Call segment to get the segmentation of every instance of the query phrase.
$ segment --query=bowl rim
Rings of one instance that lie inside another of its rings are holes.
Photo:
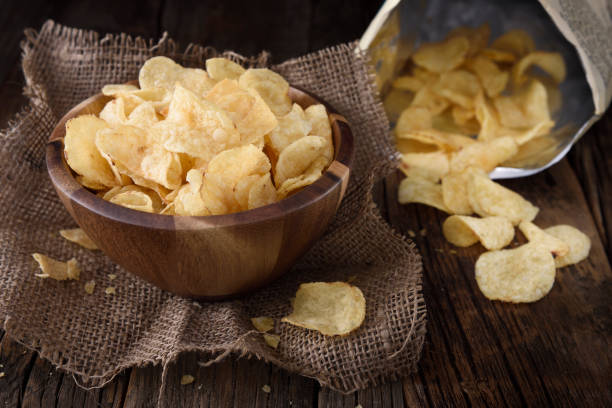
[[[276,220],[292,213],[302,210],[327,196],[341,183],[341,199],[347,187],[354,156],[354,141],[351,129],[346,119],[326,101],[301,87],[290,86],[292,101],[304,107],[317,103],[323,104],[327,110],[334,142],[334,158],[325,171],[316,181],[288,197],[274,203],[249,210],[226,214],[202,216],[185,216],[149,213],[135,210],[106,201],[76,181],[73,170],[69,168],[65,159],[63,139],[65,135],[65,125],[68,120],[85,113],[84,110],[93,103],[108,97],[101,93],[91,96],[70,109],[58,122],[47,141],[46,156],[47,171],[55,188],[69,199],[97,215],[118,222],[146,228],[181,230],[198,230],[208,228],[236,226],[246,226],[263,222]]]

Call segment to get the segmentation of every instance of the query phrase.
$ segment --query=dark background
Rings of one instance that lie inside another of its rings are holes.
[[[454,406],[538,406],[612,406],[610,385],[612,333],[612,273],[609,266],[612,253],[612,115],[608,112],[571,151],[569,157],[545,172],[528,178],[502,182],[539,206],[538,224],[544,226],[565,223],[579,227],[594,240],[590,258],[579,264],[559,271],[552,292],[536,304],[516,305],[489,301],[480,293],[474,280],[474,262],[483,250],[478,244],[464,249],[451,247],[443,238],[439,227],[447,215],[427,206],[397,204],[396,193],[401,176],[396,173],[377,185],[373,194],[386,220],[398,231],[413,238],[423,258],[423,290],[428,310],[428,333],[417,373],[407,377],[345,395],[320,387],[316,381],[288,373],[260,361],[229,358],[209,368],[198,367],[196,355],[184,354],[168,369],[168,384],[162,398],[172,407],[353,407]],[[300,0],[259,2],[225,1],[118,1],[92,0],[55,2],[40,0],[0,0],[0,129],[24,104],[19,44],[25,27],[38,28],[49,18],[68,26],[159,39],[165,30],[184,47],[191,41],[252,56],[265,49],[271,52],[274,63],[337,43],[358,39],[376,13],[382,1]],[[151,366],[128,369],[103,388],[86,391],[78,387],[71,375],[57,370],[44,360],[0,332],[0,407],[152,407],[157,401],[161,378],[161,367]],[[191,373],[197,380],[187,387],[179,384],[181,375]],[[271,393],[262,392],[262,383],[271,385]]]

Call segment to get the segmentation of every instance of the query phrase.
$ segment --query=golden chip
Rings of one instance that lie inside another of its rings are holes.
[[[460,106],[466,109],[474,109],[474,99],[483,90],[477,77],[471,73],[465,70],[456,70],[443,73],[432,89],[435,93]]]
[[[257,91],[275,115],[278,117],[286,115],[291,110],[292,102],[288,95],[289,85],[287,81],[280,75],[268,69],[249,69],[240,76],[239,81],[240,86],[244,88],[251,88]]]
[[[407,106],[411,105],[414,98],[414,94],[396,89],[392,89],[385,97],[383,103],[387,116],[390,122],[396,122],[401,113]]]
[[[436,152],[426,153],[406,153],[401,155],[401,162],[399,168],[408,178],[414,176],[427,179],[433,182],[437,182],[449,172],[449,161],[446,153],[441,151]]]
[[[181,377],[180,382],[181,385],[187,385],[193,383],[195,379],[192,375],[186,374]]]
[[[528,302],[534,302],[545,296],[551,289],[554,283],[555,275],[555,264],[551,253],[540,245],[526,244],[514,249],[486,252],[479,257],[476,263],[475,270],[476,281],[480,289],[486,297],[492,300],[498,300],[517,303]]]
[[[277,158],[283,150],[292,143],[308,135],[312,130],[312,125],[309,120],[308,120],[304,111],[298,104],[294,104],[291,111],[287,114],[278,118],[278,126],[267,135],[266,136],[266,143]]]
[[[322,155],[326,148],[326,140],[317,136],[305,136],[295,141],[282,150],[278,158],[274,171],[274,179],[275,185],[280,186],[285,180],[299,176],[303,173]]]
[[[84,115],[70,120],[66,124],[66,134],[64,138],[64,145],[66,161],[71,168],[77,173],[92,184],[112,187],[120,184],[111,169],[108,163],[99,152],[96,146],[95,141],[97,132],[108,128],[107,122],[92,115]]]
[[[321,104],[308,106],[304,111],[306,118],[311,123],[311,130],[309,135],[318,136],[326,140],[326,148],[322,155],[330,162],[333,160],[334,150],[332,136],[332,132],[328,115],[325,106]]]
[[[478,76],[486,93],[490,97],[494,97],[500,94],[506,87],[509,77],[509,73],[507,72],[501,71],[495,63],[489,59],[482,56],[475,56],[475,57],[467,61],[466,66]]]
[[[472,173],[468,182],[468,196],[471,206],[476,213],[483,217],[492,216],[499,216],[504,217],[511,221],[514,225],[518,225],[522,221],[532,221],[540,210],[518,194],[510,190],[491,180],[485,175],[477,173]]]
[[[466,125],[469,121],[475,117],[475,113],[474,109],[467,109],[462,107],[458,105],[452,106],[451,113],[454,121],[459,125]]]
[[[491,48],[495,50],[504,51],[511,53],[518,57],[521,57],[535,50],[535,43],[528,33],[519,29],[510,30],[498,38],[491,44]]]
[[[108,102],[104,107],[99,114],[99,118],[105,121],[108,125],[115,126],[122,125],[127,122],[127,117],[125,105],[125,100],[121,96]]]
[[[176,189],[182,185],[182,167],[178,155],[165,149],[153,140],[145,130],[132,126],[121,126],[98,131],[95,142],[100,153],[117,166],[120,172],[129,176],[135,175],[162,185],[169,189]]]
[[[172,91],[177,83],[189,89],[197,95],[202,96],[214,85],[207,72],[201,69],[185,68],[168,58],[161,56],[157,56],[147,60],[141,68],[139,74],[139,82],[141,90],[146,90],[152,88],[160,88]]]
[[[570,248],[565,242],[547,233],[532,223],[527,221],[523,221],[519,224],[519,228],[528,240],[528,241],[542,246],[550,251],[554,256],[564,256],[568,254]]]
[[[485,174],[483,170],[475,167],[469,167],[460,172],[447,174],[441,180],[442,194],[444,205],[448,208],[450,213],[456,214],[467,215],[472,214],[473,210],[469,202],[467,186],[469,180],[472,172],[479,172]]]
[[[210,77],[216,81],[220,81],[226,79],[238,80],[241,75],[245,72],[244,68],[238,64],[225,58],[211,58],[206,60],[206,69]]]
[[[425,129],[430,129],[432,126],[432,114],[427,108],[416,106],[410,106],[402,111],[395,128],[395,131],[397,135],[408,132]]]
[[[479,218],[457,215],[453,215],[445,220],[443,224],[443,234],[448,241],[457,246],[466,247],[480,241],[483,247],[489,250],[498,250],[508,245],[514,237],[514,227],[505,217],[491,217]]]
[[[139,89],[138,87],[133,85],[127,84],[109,84],[104,86],[103,85],[102,91],[101,91],[103,95],[108,96],[113,96],[120,93],[134,91]]]
[[[139,127],[143,129],[146,129],[150,127],[155,123],[159,121],[156,112],[155,108],[152,102],[146,101],[137,106],[134,110],[130,113],[125,122],[128,125]]]
[[[266,333],[264,333],[263,336],[264,340],[268,346],[273,347],[271,348],[277,349],[279,345],[280,341],[280,336]]]
[[[274,319],[270,317],[265,316],[262,316],[258,317],[250,318],[253,325],[258,331],[263,332],[267,332],[273,329],[274,327]]]
[[[422,79],[412,75],[404,75],[406,76],[401,76],[395,79],[392,84],[393,87],[401,90],[415,92],[419,91],[425,85],[425,81]]]
[[[419,203],[435,207],[444,212],[450,212],[444,204],[441,185],[420,177],[413,176],[405,178],[399,185],[398,192],[398,200],[400,204],[415,203]]]
[[[84,289],[87,294],[91,294],[94,292],[96,283],[95,282],[94,280],[89,280],[91,281],[86,282],[84,286]]]
[[[58,261],[38,253],[31,254],[38,264],[42,272],[42,273],[35,275],[41,278],[51,278],[57,280],[79,280],[80,271],[76,259],[72,257],[69,261],[65,262]]]
[[[508,63],[512,63],[516,61],[516,57],[513,53],[496,49],[490,48],[485,48],[480,51],[480,55],[500,64]]]
[[[557,84],[561,83],[565,79],[566,73],[566,68],[564,60],[560,53],[554,52],[535,51],[526,55],[513,66],[512,73],[512,77],[514,85],[520,85],[527,80],[526,71],[533,65],[535,65],[550,75]]]
[[[324,160],[316,159],[306,171],[298,176],[287,179],[278,187],[277,192],[279,199],[284,198],[296,192],[300,189],[311,184],[319,178],[326,165]]]
[[[569,252],[563,256],[559,256],[555,258],[555,264],[557,268],[560,268],[568,265],[575,264],[587,258],[589,254],[591,246],[591,241],[588,236],[574,227],[567,225],[558,225],[552,227],[546,228],[544,232],[566,243],[569,248]]]
[[[431,87],[424,87],[416,93],[412,101],[411,106],[421,107],[425,108],[430,111],[432,115],[436,115],[441,113],[449,106],[449,102],[443,97],[432,91]]]
[[[469,41],[464,37],[458,36],[439,43],[433,43],[423,44],[413,55],[413,61],[418,65],[430,71],[438,73],[446,72],[454,69],[463,63],[470,47]]]
[[[173,211],[175,215],[200,216],[209,215],[211,214],[204,201],[201,194],[201,190],[203,183],[203,173],[197,169],[192,169],[188,171],[186,178],[187,183],[180,187],[173,201]],[[165,209],[167,213],[169,209]]]
[[[241,136],[241,144],[251,143],[257,146],[263,147],[264,135],[270,132],[277,126],[278,122],[275,116],[257,92],[241,88],[235,80],[224,79],[216,84],[208,93],[205,99],[215,104],[222,109],[226,111],[228,115],[232,120]]]
[[[173,152],[184,153],[207,162],[218,153],[229,148],[236,146],[240,143],[240,135],[227,113],[212,103],[200,98],[190,91],[177,84],[170,106],[167,118],[163,126],[161,121],[153,129],[157,130],[160,138],[164,140],[163,144],[166,149]]]
[[[537,80],[531,80],[527,86],[508,96],[500,96],[492,100],[498,113],[501,125],[511,128],[523,128],[532,127],[544,122],[550,121],[550,113],[548,107],[548,103],[546,87]]]
[[[62,237],[68,240],[88,249],[94,250],[98,249],[97,245],[91,240],[81,228],[74,228],[76,229],[60,230],[59,232]]]
[[[162,206],[160,197],[157,193],[149,189],[136,185],[127,185],[129,186],[116,187],[105,193],[102,197],[103,199],[122,206],[136,210],[152,213],[156,213],[160,211]]]
[[[277,190],[272,182],[271,175],[268,173],[262,176],[258,176],[256,180],[252,184],[249,190],[248,195],[247,205],[244,209],[251,209],[261,207],[276,202],[278,198]]]
[[[507,136],[494,139],[486,142],[478,143],[465,147],[453,155],[450,161],[450,171],[453,173],[459,173],[470,167],[476,167],[481,169],[488,173],[495,169],[498,165],[504,162],[517,153],[518,149],[518,145],[513,137]]]
[[[301,284],[292,302],[293,310],[291,314],[283,318],[281,321],[297,326],[318,331],[325,335],[331,336],[336,335],[346,335],[359,327],[365,318],[366,306],[366,301],[360,289],[345,282],[315,282]]]

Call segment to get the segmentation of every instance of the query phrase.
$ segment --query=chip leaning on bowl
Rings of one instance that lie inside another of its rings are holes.
[[[185,68],[166,57],[154,57],[145,62],[139,73],[139,87],[130,84],[105,86],[101,93],[112,98],[97,115],[82,115],[67,122],[64,142],[66,160],[83,186],[96,191],[104,200],[136,210],[159,214],[198,216],[226,214],[257,208],[280,200],[317,180],[332,160],[334,153],[331,128],[327,112],[323,105],[312,105],[304,110],[288,97],[289,85],[279,74],[267,69],[246,69],[224,57],[206,60],[206,69]]]

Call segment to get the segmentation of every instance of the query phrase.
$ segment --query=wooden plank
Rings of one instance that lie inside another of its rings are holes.
[[[295,0],[280,2],[247,2],[232,0],[223,2],[192,0],[177,4],[169,2],[165,5],[161,20],[162,29],[168,31],[173,39],[178,40],[183,47],[191,42],[207,46],[212,46],[221,51],[232,50],[247,56],[255,55],[265,49],[271,52],[275,62],[281,62],[287,58],[303,54],[308,50],[310,3],[305,1]]]
[[[19,407],[23,399],[23,394],[27,379],[35,358],[35,353],[30,351],[5,335],[0,343],[0,372],[4,374],[0,378],[0,400],[8,407]]]
[[[158,400],[159,390],[161,383],[161,367],[149,365],[144,367],[136,367],[131,370],[128,383],[123,406],[125,408],[144,408],[156,406]]]
[[[464,249],[454,248],[445,241],[439,228],[446,215],[436,210],[419,205],[394,205],[397,185],[402,176],[394,175],[387,180],[389,216],[393,224],[407,235],[409,230],[417,232],[415,240],[424,259],[424,290],[429,313],[428,335],[418,374],[404,380],[405,400],[423,405],[438,405],[441,401],[455,406],[476,405],[514,406],[523,405],[578,405],[587,401],[593,404],[611,399],[604,380],[610,366],[608,349],[610,336],[610,308],[603,299],[609,291],[611,272],[592,219],[576,178],[567,163],[563,162],[549,171],[523,180],[503,182],[540,206],[541,212],[535,222],[545,227],[559,223],[568,223],[576,226],[593,238],[593,249],[588,260],[576,266],[559,270],[554,288],[546,298],[534,304],[516,305],[488,301],[479,291],[473,277],[474,262],[483,250],[479,245]],[[419,232],[425,230],[424,237]]]
[[[612,260],[612,153],[612,113],[608,112],[573,148],[570,152],[570,162],[577,175],[604,247],[609,261]]]

